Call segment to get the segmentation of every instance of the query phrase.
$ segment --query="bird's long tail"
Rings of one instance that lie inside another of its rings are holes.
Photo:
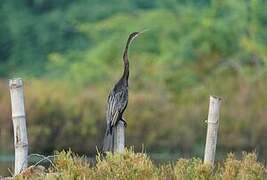
[[[113,152],[114,140],[114,127],[107,126],[107,127],[104,139],[103,146],[103,152]]]

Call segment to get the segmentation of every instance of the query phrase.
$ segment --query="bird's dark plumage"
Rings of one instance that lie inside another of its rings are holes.
[[[128,100],[128,87],[129,69],[128,50],[129,46],[133,39],[139,35],[141,33],[137,32],[134,32],[129,35],[123,55],[124,69],[123,75],[122,76],[119,81],[115,84],[108,97],[106,109],[106,115],[107,127],[104,140],[103,146],[103,150],[104,152],[109,151],[113,152],[114,138],[114,129],[116,125],[116,123],[120,120],[124,121],[122,117],[125,110],[127,106]]]

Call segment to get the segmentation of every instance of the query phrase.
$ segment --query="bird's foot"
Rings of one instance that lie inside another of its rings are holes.
[[[121,119],[119,120],[123,122],[125,127],[127,127],[127,124],[125,120],[123,119]]]

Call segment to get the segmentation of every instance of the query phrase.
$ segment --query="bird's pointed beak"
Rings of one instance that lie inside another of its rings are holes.
[[[145,29],[141,31],[140,30],[139,34],[143,34],[144,32],[149,31],[149,29]]]

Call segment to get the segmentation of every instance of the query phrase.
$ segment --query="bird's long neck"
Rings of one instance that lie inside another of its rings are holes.
[[[126,44],[123,55],[124,69],[123,75],[122,76],[122,80],[126,83],[128,84],[129,72],[129,66],[128,53],[128,49],[132,39],[133,38],[129,37]]]

